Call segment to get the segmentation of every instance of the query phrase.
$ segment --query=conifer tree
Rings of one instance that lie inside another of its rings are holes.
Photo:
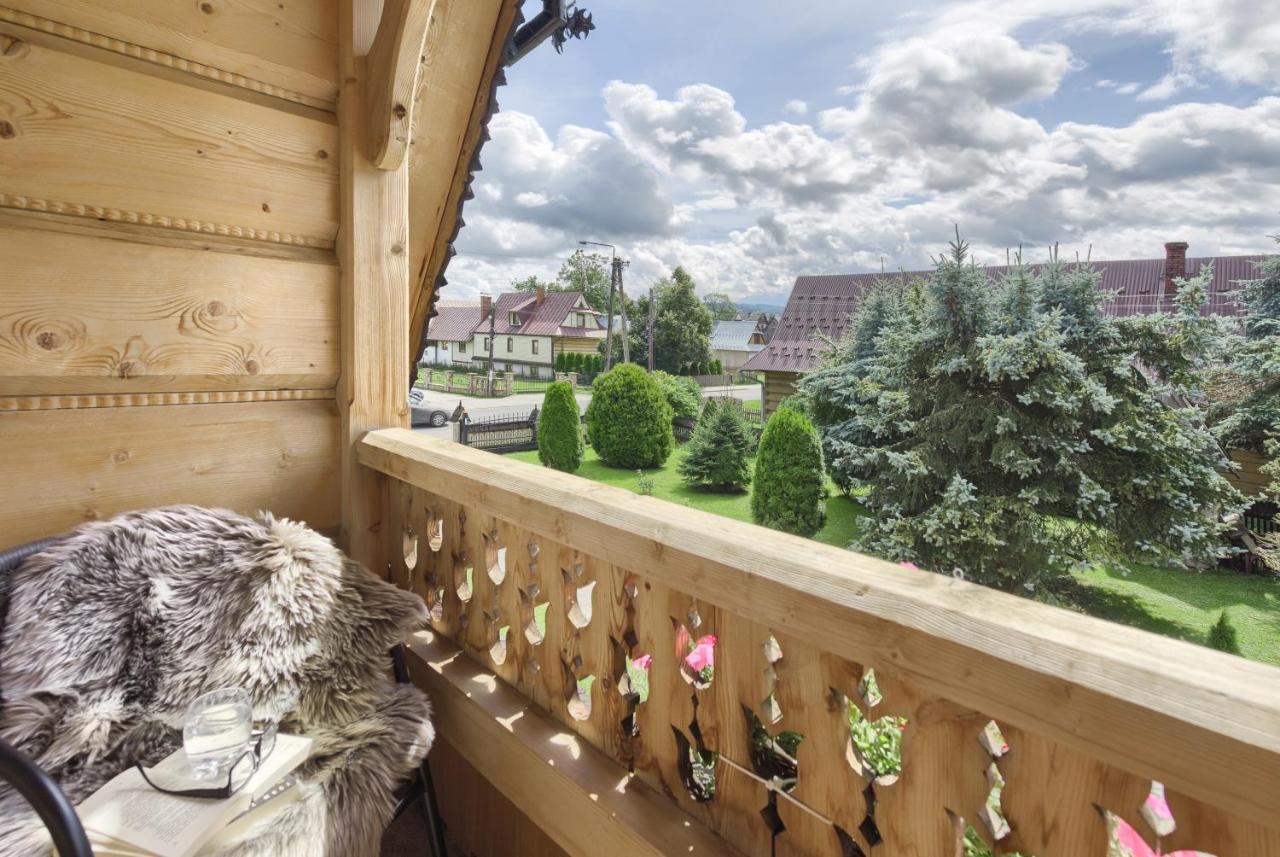
[[[571,386],[565,381],[551,383],[546,391],[538,422],[537,433],[539,460],[543,465],[566,472],[575,472],[581,465],[584,453],[579,407]]]
[[[751,501],[752,516],[756,523],[806,537],[813,535],[825,525],[825,497],[826,491],[822,452],[819,438],[809,419],[799,411],[784,405],[771,415],[761,437],[752,488]],[[728,403],[718,406],[721,412],[729,409]]]
[[[751,481],[748,459],[749,440],[745,433],[743,422],[731,406],[713,407],[711,414],[701,418],[688,445],[686,454],[679,466],[680,475],[687,484],[723,493],[744,491]]]
[[[1033,270],[1018,265],[998,284],[969,261],[967,244],[957,239],[924,284],[886,284],[875,290],[852,320],[849,335],[802,385],[821,432],[830,468],[840,487],[866,486],[874,522],[858,545],[866,550],[1010,590],[1043,593],[1042,584],[1080,560],[1118,554],[1153,562],[1208,561],[1225,553],[1217,513],[1234,507],[1239,498],[1217,471],[1223,458],[1195,408],[1183,407],[1202,372],[1212,335],[1198,309],[1204,300],[1204,278],[1183,284],[1178,314],[1120,321],[1104,317],[1096,270],[1052,261]]]

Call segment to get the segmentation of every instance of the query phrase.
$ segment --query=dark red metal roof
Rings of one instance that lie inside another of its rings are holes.
[[[605,334],[602,327],[580,327],[570,316],[578,309],[583,297],[581,292],[548,292],[540,306],[535,295],[527,292],[511,292],[500,295],[495,303],[494,335],[509,334],[588,337]],[[476,332],[487,333],[489,328],[488,317],[482,316],[479,304],[465,307],[437,307],[438,315],[431,320],[428,336],[430,341],[466,341]],[[598,315],[584,304],[580,309],[586,314],[589,326]],[[520,323],[516,326],[510,322],[513,311]],[[576,324],[565,324],[571,320]]]
[[[776,329],[768,344],[744,365],[744,370],[790,372],[804,372],[813,367],[826,344],[825,339],[838,339],[843,335],[850,315],[857,307],[866,291],[878,280],[902,276],[909,278],[932,276],[932,270],[891,274],[848,274],[798,277]],[[1164,258],[1152,259],[1122,260],[1092,263],[1102,272],[1100,289],[1117,294],[1106,308],[1107,314],[1117,316],[1146,314],[1173,309],[1172,293],[1166,291]],[[1212,264],[1214,272],[1206,311],[1210,314],[1232,316],[1240,312],[1231,297],[1238,281],[1257,277],[1255,264],[1266,258],[1262,255],[1190,258],[1186,260],[1188,276],[1198,275],[1205,265]],[[989,266],[983,269],[995,280],[1009,272],[1008,266]]]

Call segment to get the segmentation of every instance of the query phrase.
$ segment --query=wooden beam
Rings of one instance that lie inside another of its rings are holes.
[[[406,641],[411,679],[431,697],[435,726],[459,754],[569,854],[577,857],[616,854],[632,857],[663,857],[676,854],[735,855],[739,853],[699,822],[695,822],[673,802],[629,774],[626,768],[532,707],[529,700],[470,659],[445,637],[423,630]]]
[[[385,543],[380,534],[382,517],[386,511],[384,480],[357,465],[355,445],[368,429],[409,424],[407,366],[401,356],[408,349],[409,273],[407,258],[408,226],[406,165],[390,170],[380,170],[367,158],[364,133],[367,66],[356,54],[356,33],[372,30],[373,5],[355,0],[342,0],[340,7],[340,63],[342,86],[339,102],[340,210],[339,242],[341,359],[338,398],[341,415],[341,519],[340,542],[349,555],[382,576],[386,573]]]
[[[636,570],[661,583],[850,660],[894,672],[931,693],[1062,744],[1217,807],[1280,829],[1280,673],[1280,669],[1042,604],[941,575],[906,569],[872,558],[455,444],[401,430],[386,430],[368,435],[359,449],[362,464],[467,507],[476,508],[611,564]]]
[[[436,281],[451,255],[450,245],[456,233],[460,207],[466,196],[474,158],[484,136],[484,126],[490,111],[494,77],[501,69],[502,49],[518,11],[518,4],[509,0],[437,0],[425,46],[426,59],[417,95],[423,104],[413,128],[409,161],[410,207],[410,270],[414,278],[409,345],[405,359],[410,360],[422,343],[418,341],[435,298]]]
[[[368,57],[368,74],[365,94],[368,110],[368,158],[374,166],[383,170],[398,169],[404,162],[408,148],[420,72],[425,59],[424,44],[435,0],[386,0],[372,48]]]

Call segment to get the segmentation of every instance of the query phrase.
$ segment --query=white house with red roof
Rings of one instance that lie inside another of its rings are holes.
[[[424,361],[456,365],[460,368],[474,371],[487,370],[492,345],[494,370],[530,377],[553,378],[555,359],[561,352],[595,354],[606,333],[602,315],[590,307],[581,292],[551,292],[539,287],[535,292],[509,292],[499,295],[495,303],[489,295],[482,295],[478,305],[438,307],[436,316],[429,321]]]

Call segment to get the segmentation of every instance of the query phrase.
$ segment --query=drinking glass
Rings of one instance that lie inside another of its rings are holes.
[[[183,746],[193,777],[204,780],[213,780],[225,777],[231,766],[249,750],[252,731],[252,709],[248,694],[244,689],[232,687],[205,693],[192,702],[186,713],[183,732]]]

